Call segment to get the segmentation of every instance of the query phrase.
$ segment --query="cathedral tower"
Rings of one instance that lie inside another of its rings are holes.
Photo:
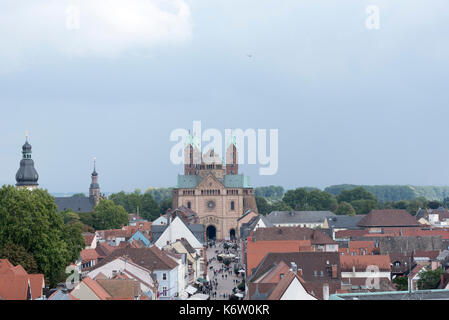
[[[238,175],[238,153],[236,145],[236,141],[235,137],[232,137],[232,139],[226,151],[226,174],[229,175]]]

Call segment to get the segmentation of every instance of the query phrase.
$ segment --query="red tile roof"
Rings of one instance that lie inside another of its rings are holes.
[[[87,233],[83,233],[83,238],[84,236],[86,246],[91,246],[94,240],[96,235],[95,234]]]
[[[94,249],[83,249],[80,254],[81,258],[83,263],[86,262],[94,260],[96,261],[99,257],[99,256],[96,250]]]
[[[390,255],[360,255],[356,256],[344,255],[340,255],[341,272],[352,272],[354,266],[356,272],[365,272],[369,266],[373,265],[378,267],[380,271],[391,271],[390,260]]]
[[[337,243],[328,236],[328,235],[321,231],[309,228],[297,227],[269,227],[265,228],[259,228],[254,232],[254,236],[248,238],[248,242],[250,239],[255,239],[258,241],[265,241],[288,240],[310,240],[313,245],[334,244]]]
[[[82,282],[83,283],[89,287],[97,297],[101,300],[106,300],[110,298],[112,298],[111,297],[101,285],[96,281],[89,277],[87,277],[83,279]]]
[[[21,265],[14,266],[6,259],[0,259],[0,298],[7,300],[24,300],[28,299],[28,290],[30,290],[31,298],[34,299],[41,297],[43,294],[43,289],[45,285],[44,274],[28,274]]]
[[[360,220],[358,224],[359,227],[389,227],[412,226],[420,226],[420,223],[416,221],[414,217],[405,210],[373,210]]]
[[[251,275],[252,268],[256,268],[266,255],[270,252],[312,252],[311,244],[310,240],[288,240],[280,241],[282,240],[274,241],[256,241],[248,240],[247,244],[246,255],[247,262],[248,276]]]

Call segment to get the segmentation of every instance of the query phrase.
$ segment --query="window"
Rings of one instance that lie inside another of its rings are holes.
[[[163,287],[162,294],[163,296],[167,296],[168,294],[168,288],[167,287]]]
[[[190,200],[187,204],[188,209],[191,209],[191,203]]]
[[[167,276],[166,273],[163,273],[163,280],[167,280]]]
[[[235,202],[233,201],[231,201],[231,210],[234,211],[235,209]]]

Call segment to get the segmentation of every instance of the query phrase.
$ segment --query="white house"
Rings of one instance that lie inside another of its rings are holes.
[[[167,245],[170,245],[183,238],[201,255],[204,247],[204,243],[199,240],[198,237],[201,236],[201,231],[195,235],[187,224],[177,215],[174,220],[170,222],[165,226],[163,227],[162,234],[156,236],[157,232],[153,232],[157,226],[152,225],[153,238],[154,244],[160,249]],[[204,230],[203,232],[203,238],[204,236]]]
[[[268,300],[318,300],[314,295],[308,292],[303,283],[299,278],[294,272],[289,272],[288,274],[284,275],[268,298]],[[328,299],[328,293],[327,296]]]

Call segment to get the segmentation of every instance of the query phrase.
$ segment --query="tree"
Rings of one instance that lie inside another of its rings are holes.
[[[357,187],[357,188],[347,190],[343,190],[337,197],[338,202],[345,202],[352,203],[353,201],[360,200],[372,200],[377,202],[377,201],[373,194],[367,191],[365,188],[361,187]]]
[[[259,213],[265,215],[269,214],[271,211],[271,207],[266,198],[258,196],[255,197],[256,203],[256,205]]]
[[[28,273],[33,274],[38,273],[39,271],[37,263],[32,254],[26,251],[26,250],[23,246],[12,243],[7,243],[4,247],[0,248],[0,259],[7,259],[15,266],[20,264]]]
[[[172,199],[171,197],[164,200],[159,204],[160,208],[160,212],[163,214],[165,214],[167,210],[172,208]]]
[[[67,230],[64,225],[63,216],[59,214],[53,197],[45,190],[37,189],[32,191],[25,189],[18,189],[12,186],[5,186],[0,189],[0,248],[10,243],[22,246],[27,252],[32,254],[38,266],[39,272],[42,272],[51,285],[55,285],[60,280],[66,266],[75,261],[74,257],[79,255],[79,248],[73,248],[71,243],[64,234]]]
[[[159,217],[161,212],[158,204],[150,193],[145,193],[142,198],[141,204],[142,202],[141,213],[142,217],[148,220],[152,221],[158,218]]]
[[[282,200],[280,201],[274,202],[274,203],[270,205],[270,209],[268,211],[269,213],[273,211],[290,211],[293,209],[283,201]]]
[[[377,208],[378,206],[378,204],[376,200],[355,200],[350,203],[358,215],[359,214],[367,214],[372,210]]]
[[[67,243],[68,247],[67,246],[70,261],[76,261],[79,257],[80,252],[86,246],[84,237],[82,236],[83,230],[83,224],[80,222],[73,223],[69,223],[64,226],[63,233],[63,240]]]
[[[327,192],[316,189],[298,188],[296,189],[287,191],[282,200],[285,203],[290,207],[296,210],[308,210],[313,211],[320,210],[327,211],[325,210],[333,211],[337,209],[338,204],[334,196]]]
[[[443,203],[439,201],[433,200],[434,201],[429,201],[428,203],[428,207],[431,209],[437,209],[443,205]]]
[[[355,211],[351,204],[343,201],[339,204],[337,210],[334,212],[338,215],[345,215],[354,216],[356,212]]]
[[[425,290],[436,289],[441,279],[441,275],[444,273],[443,269],[440,267],[435,270],[424,270],[424,269],[419,273],[418,288],[420,290]]]
[[[94,225],[95,229],[99,230],[114,229],[120,228],[124,225],[127,225],[129,222],[129,216],[125,209],[120,205],[115,205],[113,201],[104,199],[99,202],[99,203],[94,210]]]
[[[120,205],[124,208],[127,213],[135,213],[139,212],[142,217],[149,220],[154,220],[160,216],[161,210],[158,203],[154,198],[151,191],[144,194],[142,194],[140,189],[136,189],[133,193],[126,193],[123,191],[110,195],[109,199],[113,201],[116,205]]]
[[[407,291],[408,289],[408,277],[406,276],[399,276],[395,278],[394,278],[392,282],[396,285],[398,291]]]

